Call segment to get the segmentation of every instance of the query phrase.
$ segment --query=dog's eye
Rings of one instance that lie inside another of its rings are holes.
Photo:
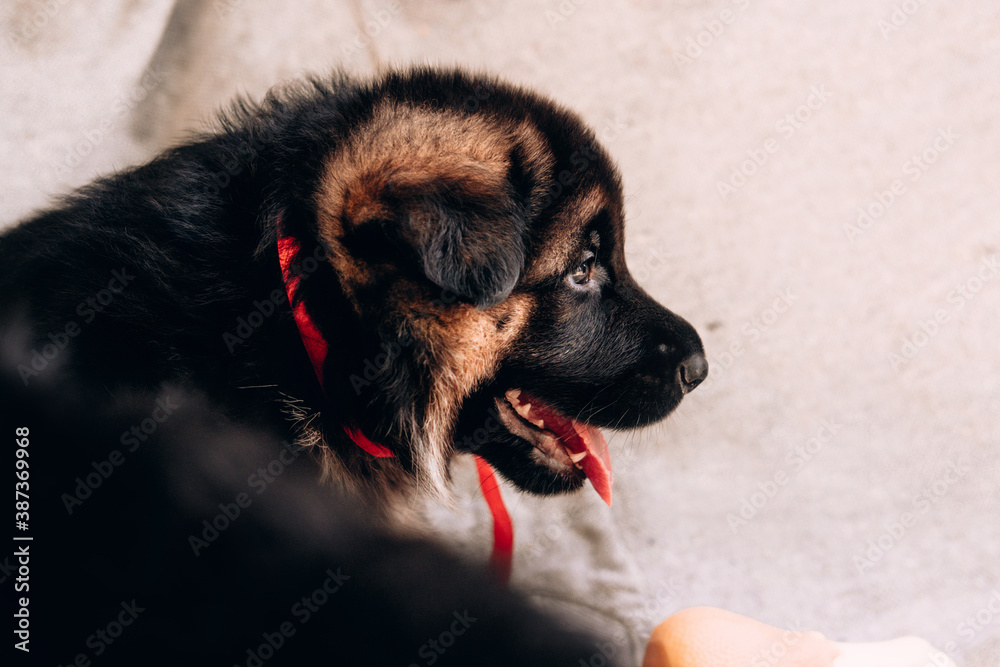
[[[584,259],[569,275],[570,280],[574,285],[584,286],[588,285],[593,279],[595,260],[595,253],[588,251]]]

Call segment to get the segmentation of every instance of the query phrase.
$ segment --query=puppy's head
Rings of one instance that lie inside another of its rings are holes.
[[[575,115],[525,91],[485,78],[450,72],[417,71],[386,76],[365,93],[350,127],[324,165],[316,202],[320,238],[368,342],[353,367],[362,427],[396,451],[402,462],[433,488],[444,488],[449,458],[455,450],[476,452],[519,487],[540,494],[577,489],[587,477],[610,503],[610,459],[600,427],[632,428],[664,418],[708,374],[700,340],[689,324],[655,302],[631,279],[623,254],[623,197],[618,173],[590,130]]]

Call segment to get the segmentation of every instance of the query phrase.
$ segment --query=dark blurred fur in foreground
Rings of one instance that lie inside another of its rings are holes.
[[[157,394],[120,396],[111,409],[59,372],[27,388],[5,363],[1,365],[2,435],[12,458],[16,428],[29,428],[30,498],[29,542],[14,542],[0,558],[9,629],[20,597],[29,597],[30,655],[14,650],[15,664],[93,665],[578,665],[601,653],[596,641],[534,611],[516,595],[499,587],[488,573],[472,568],[432,543],[389,536],[371,526],[357,506],[318,483],[316,465],[309,455],[223,420],[201,397],[166,387]],[[19,559],[10,552],[29,544],[27,591],[17,592]],[[9,355],[15,337],[8,328],[0,354]]]

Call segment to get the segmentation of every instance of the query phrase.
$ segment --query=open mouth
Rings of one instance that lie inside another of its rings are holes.
[[[494,400],[501,420],[509,431],[531,443],[542,458],[541,462],[564,473],[585,475],[602,499],[610,506],[612,499],[612,469],[607,442],[598,428],[567,417],[551,406],[519,389],[512,389]]]

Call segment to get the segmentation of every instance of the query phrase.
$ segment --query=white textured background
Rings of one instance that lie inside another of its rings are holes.
[[[615,649],[637,654],[652,626],[682,607],[711,603],[785,627],[817,629],[836,639],[869,640],[909,633],[924,635],[968,667],[1000,666],[1000,324],[1000,7],[993,1],[845,0],[827,3],[738,0],[646,2],[447,0],[270,3],[263,0],[168,1],[164,0],[11,0],[0,9],[1,224],[12,223],[56,194],[112,169],[150,157],[198,124],[237,91],[257,95],[281,80],[339,65],[360,73],[387,64],[421,61],[483,67],[540,89],[581,112],[597,128],[625,174],[632,270],[665,305],[688,318],[701,331],[712,366],[711,376],[667,422],[640,435],[613,435],[616,507],[606,509],[592,492],[557,500],[509,497],[517,528],[516,584],[546,603],[589,619],[619,639]],[[488,546],[488,529],[469,469],[457,475],[461,500],[455,512],[431,511],[443,534],[479,557]],[[745,524],[735,525],[744,502],[758,505]],[[858,226],[859,206],[880,214]]]

